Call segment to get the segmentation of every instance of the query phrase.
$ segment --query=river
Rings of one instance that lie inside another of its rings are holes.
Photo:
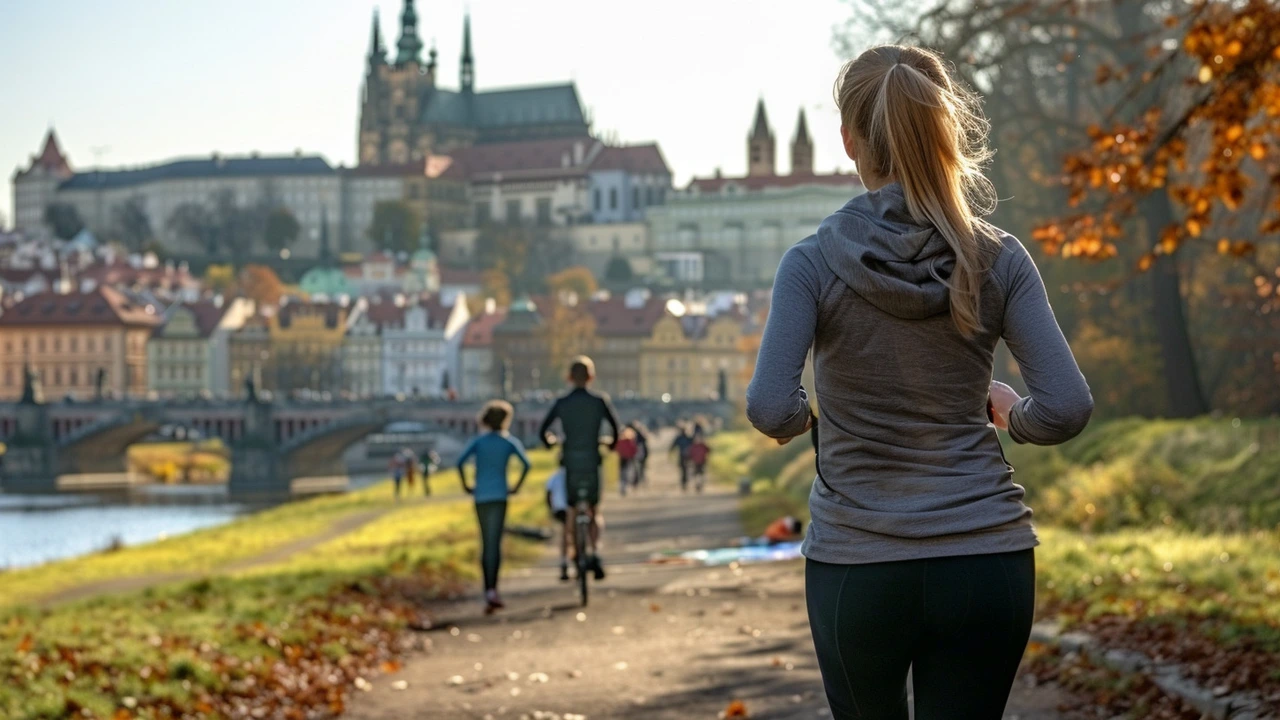
[[[25,567],[99,551],[113,544],[136,545],[225,523],[255,508],[226,501],[224,488],[192,487],[155,487],[126,494],[70,494],[47,496],[0,495],[0,568]]]

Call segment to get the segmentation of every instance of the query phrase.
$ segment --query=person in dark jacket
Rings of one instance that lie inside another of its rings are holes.
[[[591,557],[589,561],[596,579],[603,579],[605,575],[602,563],[597,552],[600,532],[596,518],[601,495],[600,480],[602,425],[608,424],[612,433],[608,445],[611,451],[616,445],[620,435],[617,417],[607,397],[588,388],[595,377],[594,362],[587,356],[578,356],[571,364],[567,378],[573,389],[556,400],[540,427],[539,434],[547,448],[553,447],[551,427],[558,420],[564,437],[561,449],[561,463],[566,472],[566,488],[570,511],[566,520],[566,528],[574,527],[577,505],[580,500],[585,500],[589,507]]]
[[[808,612],[832,717],[904,720],[908,717],[906,679],[912,672],[916,720],[999,720],[1029,636],[1034,606],[1036,536],[1023,495],[1005,460],[996,427],[1006,428],[1015,443],[1058,444],[1082,432],[1094,407],[1090,391],[1054,318],[1036,265],[1018,240],[980,219],[994,207],[994,189],[981,172],[989,154],[977,97],[954,80],[940,55],[903,45],[871,48],[841,70],[837,88],[844,146],[867,190],[823,221],[816,234],[790,247],[779,265],[755,373],[747,391],[747,413],[753,425],[782,444],[811,430],[814,417],[800,377],[812,349],[821,434],[819,472],[810,495],[811,520],[804,542]],[[992,378],[995,347],[1004,339],[1030,391],[1025,399]]]

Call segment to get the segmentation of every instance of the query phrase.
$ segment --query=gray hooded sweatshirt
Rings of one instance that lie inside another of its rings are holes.
[[[893,184],[855,198],[823,222],[817,233],[788,250],[777,271],[770,311],[754,375],[747,392],[747,413],[755,428],[774,438],[801,435],[811,411],[801,380],[803,365],[812,347],[819,414],[818,476],[809,495],[812,521],[802,549],[807,558],[827,563],[856,564],[1024,550],[1038,545],[1022,487],[1016,484],[986,410],[996,344],[1003,337],[1017,363],[1030,394],[1011,409],[1010,435],[1017,443],[1056,444],[1076,436],[1087,424],[1094,403],[1051,309],[1039,273],[1022,244],[1006,233],[981,287],[982,332],[967,338],[958,331],[949,313],[949,289],[935,277],[950,277],[955,256],[936,229],[917,224],[908,212],[901,186]]]

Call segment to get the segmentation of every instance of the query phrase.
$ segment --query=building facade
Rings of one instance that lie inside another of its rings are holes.
[[[499,385],[498,368],[494,351],[494,329],[506,319],[506,311],[497,309],[493,301],[488,300],[483,313],[470,318],[464,333],[459,356],[460,374],[459,394],[463,399],[483,401],[503,396],[503,388]]]
[[[643,395],[642,366],[645,341],[651,339],[657,322],[666,316],[666,300],[643,290],[593,301],[588,307],[595,323],[595,339],[589,351],[597,370],[597,387],[615,398],[629,398]]]
[[[268,332],[270,340],[268,369],[273,378],[268,388],[283,393],[332,390],[343,387],[341,350],[346,332],[346,321],[350,308],[340,303],[287,302],[268,318]]]
[[[513,394],[522,395],[543,389],[558,376],[555,370],[548,367],[548,348],[543,332],[543,319],[536,304],[527,297],[513,302],[508,310],[506,318],[493,328],[493,358],[495,362],[498,386]]]
[[[48,132],[39,153],[32,156],[26,169],[18,168],[12,177],[13,197],[13,227],[29,238],[36,239],[47,239],[51,235],[44,221],[46,207],[54,201],[58,186],[74,175],[68,160],[60,148],[56,134],[52,128]]]
[[[383,346],[382,326],[378,312],[370,313],[371,304],[363,297],[353,308],[348,317],[341,352],[343,392],[355,398],[377,397],[383,390],[382,374],[383,364],[382,350]]]
[[[644,397],[655,398],[669,396],[673,400],[704,400],[718,397],[723,383],[728,398],[743,397],[746,385],[741,374],[748,361],[741,351],[742,318],[734,313],[726,313],[715,317],[702,315],[678,317],[668,314],[655,324],[652,335],[642,342],[641,393]]]
[[[459,373],[458,355],[469,314],[464,298],[448,309],[440,304],[438,298],[433,296],[404,302],[385,303],[399,310],[383,325],[383,392],[387,395],[424,395],[434,397],[445,396],[457,388]]]
[[[52,400],[68,397],[83,399],[95,396],[100,376],[102,391],[114,397],[142,397],[148,391],[147,345],[149,337],[162,320],[156,306],[140,303],[114,288],[102,287],[86,293],[44,293],[27,297],[0,315],[0,398],[13,401],[22,395],[24,369],[30,367],[40,379],[46,398]]]
[[[685,190],[674,194],[670,203],[647,212],[656,276],[676,287],[746,290],[770,285],[783,253],[793,244],[815,232],[823,219],[865,190],[856,174],[820,174],[813,172],[813,146],[801,111],[791,149],[791,174],[777,175],[775,142],[762,101],[758,105],[753,129],[748,137],[748,175],[741,177],[716,176],[694,179]]]
[[[252,382],[257,390],[273,392],[277,389],[275,367],[271,350],[271,336],[267,319],[261,315],[253,315],[240,328],[229,335],[228,342],[229,370],[228,382],[230,395],[235,398],[246,398],[247,385]]]
[[[228,397],[231,365],[229,337],[253,314],[254,304],[246,298],[214,298],[191,303],[179,303],[169,308],[164,317],[164,323],[155,330],[147,345],[149,390],[162,397],[193,397],[207,394],[216,397]]]

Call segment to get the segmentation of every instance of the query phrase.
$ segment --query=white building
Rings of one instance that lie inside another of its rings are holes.
[[[484,312],[471,318],[466,327],[460,349],[460,383],[458,388],[461,399],[485,401],[502,396],[502,390],[498,385],[498,370],[493,349],[493,330],[506,319],[506,310],[497,310],[495,301],[491,298],[486,301]]]
[[[51,234],[44,222],[45,207],[54,201],[58,186],[74,174],[67,159],[61,150],[54,129],[49,129],[40,153],[32,156],[26,169],[18,168],[13,175],[14,211],[13,228],[25,234],[28,239],[40,240],[49,238]]]
[[[823,219],[865,190],[856,174],[817,174],[813,172],[813,146],[802,109],[792,143],[790,175],[777,174],[775,140],[762,100],[757,106],[754,125],[747,139],[748,173],[745,177],[724,177],[718,172],[711,178],[694,179],[685,190],[675,194],[666,206],[652,208],[648,213],[652,252],[659,274],[676,286],[724,289],[745,289],[770,286],[782,256],[790,246],[815,232]]]
[[[420,299],[406,299],[401,296],[391,301],[383,301],[382,305],[393,305],[396,309],[378,308],[378,303],[371,304],[369,312],[385,312],[389,317],[382,326],[383,394],[440,396],[457,387],[459,375],[459,351],[469,314],[464,297],[450,307],[442,306],[437,296]]]

